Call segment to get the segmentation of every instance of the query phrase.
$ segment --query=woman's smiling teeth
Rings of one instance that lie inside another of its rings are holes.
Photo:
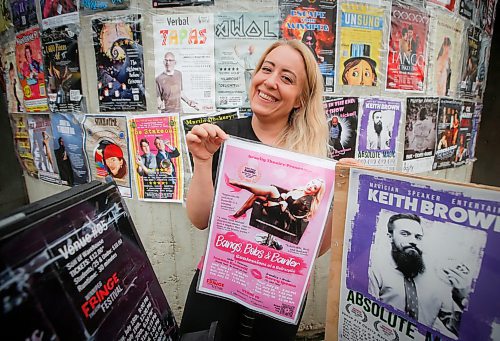
[[[275,102],[276,100],[275,98],[260,91],[259,92],[259,97],[267,101]]]

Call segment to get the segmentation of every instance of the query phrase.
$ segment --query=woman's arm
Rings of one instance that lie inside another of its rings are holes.
[[[192,155],[194,164],[193,175],[188,189],[186,201],[186,206],[188,217],[192,224],[199,229],[205,229],[208,225],[208,221],[213,201],[214,189],[212,178],[212,168],[213,154],[219,149],[222,142],[229,137],[223,130],[215,125],[206,123],[194,126],[190,132],[186,135],[186,140],[188,148]]]

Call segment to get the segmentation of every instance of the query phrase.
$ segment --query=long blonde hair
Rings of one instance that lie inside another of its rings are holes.
[[[276,145],[291,150],[302,153],[323,157],[327,157],[328,135],[328,129],[323,104],[323,79],[316,61],[315,57],[307,46],[299,40],[278,40],[268,47],[261,57],[255,69],[254,73],[258,72],[262,66],[266,57],[271,51],[280,46],[288,46],[294,49],[300,53],[303,59],[305,66],[306,79],[300,99],[300,108],[293,110],[289,115],[288,123],[284,130],[279,134],[276,140]]]

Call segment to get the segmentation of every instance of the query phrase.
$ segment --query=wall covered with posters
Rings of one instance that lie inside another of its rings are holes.
[[[184,212],[184,184],[189,182],[191,167],[183,139],[185,130],[198,122],[222,120],[249,114],[249,102],[246,93],[255,65],[266,46],[278,39],[300,39],[311,48],[323,76],[325,92],[325,120],[330,130],[330,158],[354,157],[369,166],[469,182],[482,107],[496,5],[495,0],[421,2],[299,0],[251,1],[192,1],[206,6],[170,6],[188,1],[132,1],[16,0],[1,0],[0,26],[1,90],[6,96],[19,161],[23,167],[30,199],[35,200],[94,179],[115,180],[126,202],[157,274],[176,315],[180,318],[185,297],[193,272],[206,244],[207,234],[191,227]],[[316,328],[324,325],[328,256],[317,261],[302,328]]]

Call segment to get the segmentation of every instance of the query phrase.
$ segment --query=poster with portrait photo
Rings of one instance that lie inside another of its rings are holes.
[[[472,131],[472,123],[473,117],[475,110],[475,103],[473,102],[464,101],[462,104],[458,134],[456,141],[456,151],[455,156],[453,162],[453,166],[457,167],[465,164],[469,158],[469,144],[471,143]]]
[[[134,161],[130,168],[134,175],[138,200],[164,202],[174,202],[183,203],[184,175],[183,163],[181,151],[181,134],[179,122],[179,114],[170,114],[158,115],[136,115],[128,119],[131,155]]]
[[[1,66],[4,72],[3,76],[3,83],[5,86],[4,93],[6,94],[7,104],[7,109],[9,113],[17,113],[24,112],[24,95],[16,65],[16,41],[12,40],[3,43],[0,49],[0,56]]]
[[[460,115],[463,103],[461,101],[441,98],[439,104],[437,130],[435,157],[432,170],[448,168],[452,167],[457,148],[458,135],[460,126]]]
[[[131,111],[146,111],[146,106],[143,52],[141,26],[141,14],[129,15],[97,18],[92,20],[93,43],[96,56],[98,98],[99,102],[99,111],[104,112]]]
[[[284,150],[245,140],[230,137],[222,146],[215,190],[215,197],[209,224],[209,236],[203,266],[198,284],[199,291],[237,302],[250,309],[288,323],[297,323],[305,297],[314,261],[321,243],[324,227],[333,195],[335,161],[313,157]]]
[[[86,183],[90,181],[90,176],[83,145],[83,134],[82,123],[84,118],[84,114],[70,113],[51,113],[51,119],[53,135],[53,139],[55,158],[57,163],[62,184],[70,186],[79,185]]]
[[[287,40],[291,40],[295,39],[300,40],[306,44],[312,52],[319,66],[323,79],[325,92],[334,92],[335,68],[336,22],[337,16],[337,1],[323,0],[312,2],[308,0],[279,0],[278,5],[280,12],[280,38]]]
[[[25,30],[34,26],[38,26],[37,16],[36,12],[35,1],[33,0],[10,0],[10,6],[13,20],[13,24],[16,32],[20,32]]]
[[[46,182],[56,184],[60,184],[61,182],[55,156],[54,150],[53,135],[50,116],[49,114],[27,114],[27,122],[31,148],[31,150],[34,160],[35,166],[38,171],[38,178]]]
[[[477,98],[479,95],[478,81],[479,61],[481,46],[481,31],[478,26],[470,25],[467,30],[467,43],[464,52],[460,86],[459,87],[459,93],[462,98]]]
[[[43,65],[43,58],[40,35],[40,28],[34,27],[16,35],[16,50],[17,72],[24,95],[24,107],[27,112],[41,112],[48,111],[45,77],[45,71]]]
[[[279,13],[245,12],[224,12],[215,15],[215,38],[216,82],[216,108],[250,108],[249,90],[253,73],[258,62],[267,47],[277,40],[279,36]]]
[[[427,82],[427,93],[439,96],[456,97],[461,78],[462,66],[463,47],[465,43],[464,24],[464,20],[459,17],[455,17],[441,11],[436,10],[431,12],[431,18],[429,46],[429,64]]]
[[[438,114],[439,98],[435,97],[408,97],[406,107],[406,121],[403,160],[403,172],[410,173],[418,173],[431,171],[434,160],[434,156],[436,145],[437,119]]]
[[[379,86],[380,73],[382,61],[382,55],[385,19],[385,8],[356,2],[340,3],[339,16],[340,22],[338,23],[340,39],[339,52],[339,68],[337,72],[337,85],[364,86]]]
[[[14,145],[17,157],[20,164],[27,174],[35,178],[38,178],[38,170],[35,165],[34,158],[32,152],[28,126],[28,122],[27,115],[23,113],[11,113],[9,114],[12,131],[14,141]]]
[[[53,112],[77,112],[81,111],[82,92],[81,75],[77,34],[79,29],[75,25],[69,26],[65,25],[54,28],[45,29],[42,33],[42,47],[45,58],[44,69],[45,69],[49,108]]]
[[[98,115],[86,114],[83,123],[85,155],[92,180],[98,180],[102,182],[116,182],[122,196],[128,198],[132,198],[131,182],[130,161],[128,149],[128,144],[127,117],[123,115]]]
[[[491,47],[492,37],[487,34],[483,32],[480,36],[480,46],[478,62],[478,67],[476,83],[477,87],[477,100],[482,100],[486,86],[489,63]]]
[[[78,9],[80,0],[40,0],[40,4],[41,12],[42,16],[41,25],[44,30],[48,28],[72,24],[79,24],[79,14]]]
[[[469,153],[469,161],[474,161],[475,159],[475,151],[476,149],[477,139],[479,132],[481,117],[482,110],[483,108],[483,104],[481,103],[475,103],[473,116],[472,117],[472,122],[471,137],[470,141],[468,155]]]
[[[325,97],[323,101],[329,132],[328,157],[335,160],[338,160],[342,158],[355,158],[355,153],[358,128],[358,97],[345,97],[339,98]]]
[[[396,155],[398,147],[397,142],[401,119],[402,105],[402,101],[395,99],[369,98],[361,100],[360,111],[361,116],[360,120],[356,158],[361,162],[366,165],[388,170],[394,170],[396,166]]]
[[[175,113],[195,113],[215,111],[215,72],[214,49],[214,16],[210,13],[202,14],[165,14],[153,16],[153,31],[155,62],[155,95],[158,112]]]
[[[185,153],[188,158],[188,163],[189,173],[192,177],[194,163],[192,157],[187,148],[186,135],[195,125],[199,125],[205,123],[210,123],[215,124],[218,122],[231,120],[239,118],[239,111],[236,107],[236,109],[228,109],[224,110],[214,113],[203,114],[185,115],[181,117],[182,136],[183,136],[182,140],[185,148]]]
[[[387,67],[386,90],[407,91],[423,92],[426,80],[427,46],[428,33],[430,16],[425,10],[398,3],[393,3],[391,14],[391,25],[389,43],[389,52],[387,62]]]
[[[492,331],[492,326],[498,319],[499,304],[491,301],[491,292],[500,282],[494,270],[500,261],[496,251],[500,244],[496,228],[500,204],[498,189],[458,184],[443,183],[432,179],[412,178],[398,175],[351,168],[347,203],[340,289],[339,326],[338,332],[339,340],[360,340],[363,334],[393,340],[465,340],[488,339]]]

